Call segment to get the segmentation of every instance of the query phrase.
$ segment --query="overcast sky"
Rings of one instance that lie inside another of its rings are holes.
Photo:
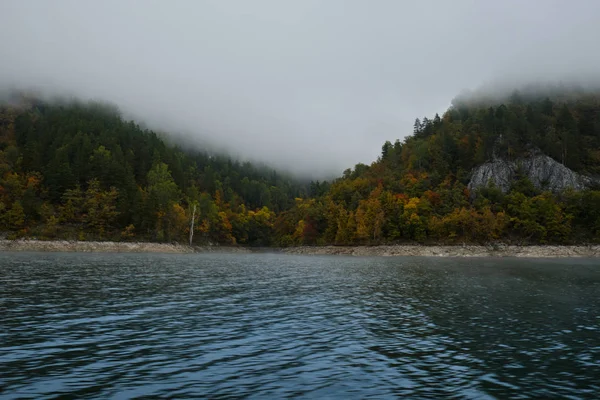
[[[385,140],[393,141],[410,133],[415,118],[443,112],[457,93],[497,80],[563,79],[567,76],[591,76],[600,69],[600,0],[502,0],[405,1],[399,0],[213,0],[130,1],[126,0],[1,0],[0,5],[0,84],[107,100],[152,127],[191,134],[251,158],[267,161],[297,172],[324,175],[340,172],[358,162],[370,163],[377,157]]]

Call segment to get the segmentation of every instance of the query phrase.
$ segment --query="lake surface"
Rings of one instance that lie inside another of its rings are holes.
[[[242,255],[207,254],[203,255],[0,253],[0,398],[52,398],[64,395],[77,398],[190,397],[226,398],[237,397],[270,398],[467,398],[600,398],[600,260],[567,259],[561,260],[319,257],[258,254]]]

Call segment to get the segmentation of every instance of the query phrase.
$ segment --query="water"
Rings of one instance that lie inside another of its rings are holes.
[[[197,255],[0,253],[0,398],[51,398],[63,395],[79,398],[185,397],[324,398],[380,398],[404,396],[410,398],[598,398],[600,394],[600,260],[525,260],[394,258],[354,258],[271,255]]]

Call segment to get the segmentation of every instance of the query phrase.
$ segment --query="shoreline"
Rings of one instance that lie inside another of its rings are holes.
[[[600,245],[566,245],[562,246],[550,245],[531,245],[525,246],[507,245],[400,245],[381,245],[377,246],[354,246],[292,247],[280,250],[286,254],[309,255],[378,256],[408,256],[431,257],[493,257],[497,258],[506,257],[541,258],[559,258],[578,257],[591,258],[600,257]]]
[[[82,241],[52,240],[48,241],[23,239],[13,240],[0,240],[0,252],[95,252],[118,253],[168,253],[175,254],[216,252],[239,253],[251,252],[245,248],[241,248],[213,246],[191,246],[178,244],[147,242],[123,242],[101,241]]]
[[[354,256],[413,256],[436,257],[513,257],[546,258],[585,257],[591,258],[600,257],[600,245],[573,245],[565,246],[543,245],[520,246],[512,245],[430,245],[395,245],[361,246],[301,246],[282,248],[258,248],[215,246],[192,246],[177,244],[145,242],[74,241],[60,240],[49,241],[33,240],[5,240],[0,240],[0,252],[27,252],[89,252],[140,253],[169,253],[173,254],[198,253],[248,253],[271,252],[294,255],[331,255]]]

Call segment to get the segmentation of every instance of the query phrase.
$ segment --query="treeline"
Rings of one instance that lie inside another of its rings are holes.
[[[506,194],[492,184],[473,193],[467,189],[472,169],[494,157],[513,160],[541,151],[579,173],[594,176],[600,174],[600,92],[560,87],[511,94],[493,98],[458,98],[443,115],[415,120],[413,132],[402,141],[384,142],[380,158],[370,165],[359,164],[335,181],[305,184],[267,168],[201,152],[188,152],[165,143],[156,133],[124,120],[114,109],[98,104],[52,104],[37,102],[0,108],[0,229],[12,237],[177,241],[187,241],[192,211],[196,207],[194,243],[289,246],[294,245],[366,245],[386,243],[576,243],[600,241],[600,192],[594,188],[581,192],[552,193],[533,186],[524,175],[514,181]]]
[[[187,238],[193,207],[196,206],[196,241],[226,244],[269,245],[272,238],[272,227],[276,213],[290,209],[296,197],[304,197],[309,189],[307,184],[268,168],[206,152],[188,151],[167,144],[155,132],[142,128],[133,122],[124,120],[114,108],[103,104],[74,102],[54,103],[21,99],[12,105],[5,105],[0,108],[0,229],[8,233],[9,237],[23,237],[116,240],[127,239],[165,241],[183,241]]]

